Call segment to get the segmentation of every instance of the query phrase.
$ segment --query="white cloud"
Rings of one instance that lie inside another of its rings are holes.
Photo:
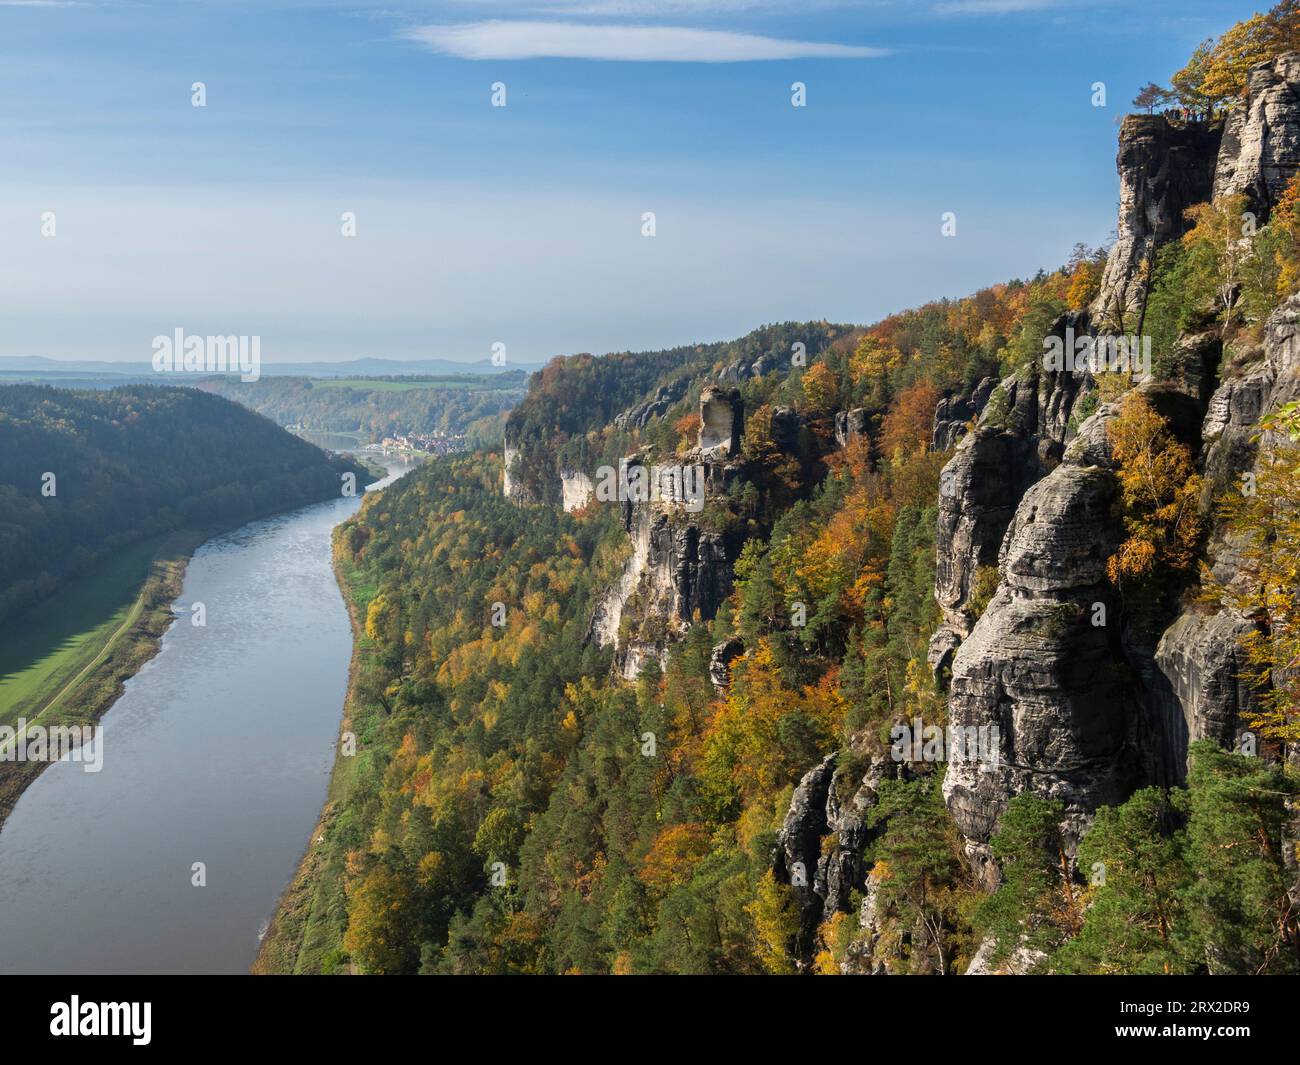
[[[935,5],[934,10],[940,14],[953,14],[957,15],[968,14],[1005,14],[1045,10],[1056,6],[1056,0],[946,0]]]
[[[889,54],[887,49],[781,39],[751,34],[668,26],[635,26],[494,20],[463,24],[415,27],[402,34],[435,52],[467,59],[516,60],[548,57],[599,60],[700,62],[729,62],[807,58],[874,58]]]
[[[505,4],[513,15],[521,10],[542,11],[548,14],[587,16],[661,18],[738,13],[779,7],[785,0],[518,0],[517,4]],[[460,0],[472,6],[482,6],[475,0]],[[815,0],[819,4],[836,0]],[[501,6],[489,0],[491,7]]]
[[[780,12],[789,5],[789,0],[456,0],[463,6],[476,9],[491,8],[496,14],[515,15],[525,12],[581,16],[663,18],[739,13],[753,11]],[[800,7],[804,9],[839,6],[858,2],[862,0],[801,0]],[[881,5],[891,0],[874,0]]]

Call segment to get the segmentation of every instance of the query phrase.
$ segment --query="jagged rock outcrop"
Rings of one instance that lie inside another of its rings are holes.
[[[981,414],[998,382],[993,377],[985,377],[968,392],[946,396],[938,403],[935,411],[932,436],[932,446],[935,451],[950,451],[967,433],[969,424]]]
[[[834,430],[837,443],[841,448],[846,447],[853,441],[865,435],[867,428],[867,416],[864,408],[853,408],[836,412],[834,423]]]
[[[1104,569],[1121,537],[1112,509],[1116,490],[1113,475],[1106,469],[1065,463],[1028,490],[1004,539],[999,560],[1002,582],[992,601],[953,658],[948,721],[959,729],[987,729],[988,746],[1000,752],[996,766],[954,751],[945,774],[943,794],[977,864],[987,860],[986,843],[1010,797],[1026,790],[1065,802],[1067,830],[1076,840],[1096,806],[1122,800],[1134,784],[1137,760],[1133,744],[1139,713],[1129,693],[1131,684],[1111,626],[1095,624],[1098,605],[1109,615],[1116,609]]]
[[[872,758],[856,788],[848,781],[844,767],[835,767],[836,755],[831,754],[807,772],[795,790],[778,835],[773,855],[773,874],[779,882],[790,884],[799,910],[802,933],[801,953],[811,947],[811,933],[820,921],[834,912],[851,912],[851,891],[870,888],[869,870],[864,869],[863,856],[872,837],[867,821],[882,781],[900,771],[900,766],[880,754]],[[864,955],[857,962],[874,967],[877,963]],[[839,796],[853,787],[851,798],[845,803]],[[869,953],[872,937],[867,935]]]
[[[773,441],[778,449],[786,454],[795,455],[799,453],[799,439],[803,421],[796,409],[786,406],[778,406],[772,409],[770,429]]]
[[[713,457],[738,455],[744,423],[743,403],[738,390],[709,385],[701,392],[699,413],[701,420],[697,447],[701,453]]]
[[[650,657],[664,663],[668,644],[675,642],[692,622],[697,612],[701,620],[711,620],[732,589],[732,560],[722,535],[702,531],[678,502],[629,503],[625,509],[625,528],[634,549],[617,583],[607,589],[596,606],[587,636],[602,646],[615,646],[616,666],[625,678],[634,680]]]
[[[871,838],[866,816],[876,802],[877,789],[889,770],[897,767],[887,765],[883,757],[876,757],[872,762],[847,803],[840,801],[842,782],[847,782],[846,769],[836,768],[827,792],[826,817],[828,831],[834,833],[834,845],[819,857],[813,891],[823,899],[823,914],[851,911],[851,891],[863,884],[863,853]]]
[[[711,683],[716,691],[720,694],[724,693],[730,680],[731,663],[745,652],[743,642],[739,637],[733,636],[714,646],[711,651],[708,670]]]
[[[802,938],[808,939],[822,916],[823,898],[814,892],[814,879],[821,854],[821,839],[828,831],[827,800],[835,770],[835,757],[832,753],[805,774],[794,791],[789,809],[778,832],[773,858],[774,874],[777,880],[790,885],[800,914]]]
[[[1085,371],[1043,371],[1032,367],[1002,381],[989,393],[973,432],[963,437],[941,474],[939,487],[935,594],[947,633],[936,634],[937,645],[948,645],[954,633],[959,640],[967,635],[974,620],[966,611],[976,571],[996,563],[1003,536],[1026,489],[1060,459],[1071,432],[1071,419],[1076,401],[1089,381]],[[1053,329],[1058,334],[1087,320],[1067,315]]]
[[[1249,72],[1246,98],[1231,109],[1225,124],[1214,177],[1213,193],[1215,197],[1243,192],[1260,225],[1266,219],[1285,187],[1300,165],[1300,55],[1290,53],[1253,67]]]
[[[1163,114],[1125,116],[1120,130],[1117,163],[1120,180],[1119,215],[1116,240],[1110,250],[1098,295],[1092,306],[1092,319],[1117,332],[1134,331],[1140,317],[1151,263],[1158,247],[1186,232],[1185,209],[1211,198],[1221,135],[1220,127],[1198,123],[1182,124]]]
[[[669,409],[686,395],[690,383],[689,378],[683,378],[668,385],[661,386],[650,399],[634,405],[616,416],[613,421],[617,428],[626,431],[643,428],[654,418],[662,417]]]

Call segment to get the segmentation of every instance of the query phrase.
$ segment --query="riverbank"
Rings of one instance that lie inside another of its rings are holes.
[[[96,723],[123,692],[126,681],[157,653],[162,637],[174,618],[171,605],[180,593],[186,566],[194,550],[208,539],[228,529],[223,528],[183,529],[168,536],[159,546],[151,562],[149,571],[123,623],[97,649],[87,665],[28,721],[28,726],[90,725]],[[0,762],[0,830],[22,794],[50,763],[48,762]]]
[[[330,844],[334,824],[355,777],[358,758],[344,756],[341,742],[337,742],[325,804],[307,843],[307,848],[277,905],[251,970],[254,975],[319,975],[351,972],[341,949],[347,918],[346,903],[341,876],[324,877],[325,869],[338,858]],[[361,618],[356,573],[345,568],[337,544],[346,522],[333,531],[332,568],[348,612],[352,635],[352,649],[339,736],[356,732],[354,719],[359,705],[358,681],[369,652]],[[332,893],[327,885],[337,885]]]
[[[154,553],[146,576],[122,623],[105,632],[103,640],[84,649],[76,674],[45,702],[24,711],[28,727],[85,726],[96,724],[122,695],[126,682],[157,654],[163,637],[176,616],[171,607],[181,593],[186,569],[195,551],[209,540],[247,524],[323,500],[299,502],[235,520],[179,529],[163,538]],[[50,762],[0,761],[0,831],[25,790],[41,775]]]

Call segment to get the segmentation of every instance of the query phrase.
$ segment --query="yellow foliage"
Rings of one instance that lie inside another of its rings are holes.
[[[778,975],[788,975],[796,972],[792,952],[798,925],[798,919],[789,886],[777,883],[770,869],[759,879],[754,898],[744,909],[754,925],[756,948],[760,962],[767,972]]]
[[[1202,485],[1188,448],[1173,437],[1166,422],[1140,393],[1130,393],[1122,402],[1119,414],[1107,423],[1107,434],[1117,468],[1121,506],[1127,538],[1107,564],[1108,577],[1117,585],[1147,577],[1158,570],[1168,574],[1185,574],[1192,569],[1203,524],[1198,508]]]

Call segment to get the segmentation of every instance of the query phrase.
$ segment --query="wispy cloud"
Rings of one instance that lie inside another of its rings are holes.
[[[751,34],[670,26],[601,25],[551,22],[494,20],[454,25],[422,26],[404,31],[403,35],[435,52],[474,60],[504,60],[555,58],[622,61],[733,62],[806,58],[876,58],[890,53],[885,49],[871,47],[781,39]]]
[[[512,0],[507,0],[504,4],[491,0],[486,0],[487,6],[509,9],[495,12],[501,14],[519,14],[525,12],[580,16],[662,18],[740,13],[781,7],[787,0]],[[840,2],[840,0],[805,0],[809,6],[823,6]],[[484,7],[484,0],[459,0],[464,4],[474,7]]]
[[[965,15],[995,15],[1046,10],[1058,6],[1057,0],[945,0],[935,5],[934,10],[940,14]]]

